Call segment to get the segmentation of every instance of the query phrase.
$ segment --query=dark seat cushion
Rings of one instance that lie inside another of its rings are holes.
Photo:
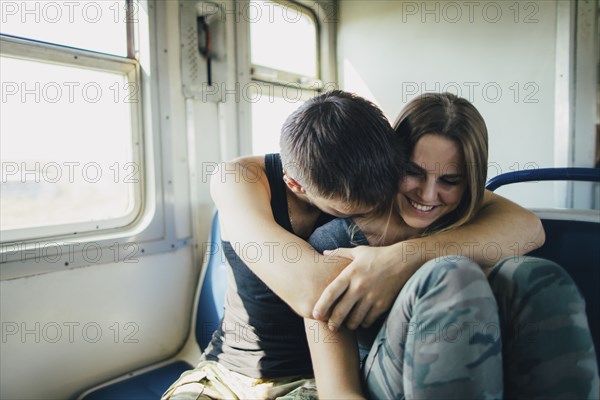
[[[594,222],[541,219],[546,233],[546,240],[544,246],[530,253],[530,255],[545,258],[554,261],[566,269],[577,285],[586,302],[588,320],[597,353],[600,349],[600,300],[600,224]]]
[[[222,247],[218,214],[215,214],[212,221],[210,239],[206,253],[209,258],[206,265],[206,274],[202,284],[197,310],[197,315],[195,332],[197,342],[202,350],[206,348],[212,337],[213,332],[218,329],[224,310],[224,302],[227,289],[227,264]]]
[[[179,361],[157,369],[108,386],[97,390],[86,396],[83,400],[116,400],[120,399],[137,400],[160,399],[161,396],[169,387],[183,372],[193,367],[183,361]]]

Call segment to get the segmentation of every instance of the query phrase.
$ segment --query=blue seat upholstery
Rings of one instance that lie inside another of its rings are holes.
[[[99,389],[87,395],[84,399],[87,400],[136,400],[159,399],[169,386],[186,370],[193,367],[183,361],[179,361],[157,369]]]
[[[563,267],[570,275],[577,285],[586,302],[586,311],[596,350],[600,352],[600,321],[598,317],[600,313],[600,212],[595,211],[583,218],[581,212],[577,210],[559,210],[545,212],[541,217],[546,235],[545,244],[540,248],[530,253],[530,255],[544,258],[554,261]],[[587,181],[600,182],[600,169],[584,168],[549,168],[506,173],[497,176],[488,183],[487,188],[493,190],[505,184],[521,182],[550,180]]]
[[[197,312],[196,327],[195,331],[196,335],[196,339],[201,349],[204,349],[210,341],[212,334],[218,327],[223,314],[224,306],[224,301],[227,288],[227,265],[221,243],[220,228],[218,218],[218,214],[215,214],[212,223],[209,247],[206,252],[209,257],[206,269],[206,274],[202,284]]]
[[[555,261],[565,269],[574,280],[586,302],[586,311],[596,350],[600,352],[600,321],[598,317],[600,313],[600,223],[569,220],[555,220],[543,218],[542,222],[546,233],[546,243],[540,248],[530,253],[530,255]]]
[[[197,314],[195,337],[201,349],[205,348],[218,325],[223,314],[223,307],[227,284],[226,283],[227,264],[223,254],[221,243],[218,215],[216,213],[212,222],[210,239],[206,253],[208,257],[205,274],[200,292]],[[83,400],[141,399],[148,400],[159,400],[161,396],[172,383],[185,371],[193,367],[184,361],[178,361],[152,371],[132,377],[123,381],[101,388],[85,396]]]

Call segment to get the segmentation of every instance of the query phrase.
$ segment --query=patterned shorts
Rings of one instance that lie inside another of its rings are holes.
[[[180,377],[163,395],[161,400],[189,400],[212,399],[267,399],[290,400],[318,400],[317,393],[314,379],[298,376],[286,377],[271,379],[256,379],[231,371],[214,361],[201,361],[195,369],[184,372]]]

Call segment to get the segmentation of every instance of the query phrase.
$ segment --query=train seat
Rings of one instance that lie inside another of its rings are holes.
[[[596,211],[568,210],[539,210],[535,212],[541,217],[546,234],[546,243],[540,248],[529,254],[555,261],[565,268],[574,279],[586,301],[588,318],[596,349],[600,349],[600,321],[595,316],[600,315],[600,236],[600,213]],[[212,222],[210,240],[211,245],[207,250],[206,272],[202,281],[196,313],[195,338],[201,349],[205,348],[211,337],[213,331],[217,328],[223,313],[223,306],[226,288],[226,263],[221,246],[218,216],[216,213]],[[124,379],[113,381],[87,392],[80,398],[86,400],[131,399],[159,399],[161,395],[180,374],[193,367],[183,361],[175,361],[156,369]],[[526,181],[553,180],[573,177],[576,169],[569,169],[570,172],[553,169],[552,175],[545,174],[544,170],[537,170],[536,174],[525,171],[514,172],[497,176],[488,183],[488,189],[493,190],[505,184]],[[600,170],[589,170],[584,173],[586,179],[573,179],[600,181]]]
[[[227,270],[226,261],[222,250],[220,232],[217,213],[212,220],[209,244],[206,250],[205,272],[200,289],[196,313],[195,337],[200,349],[204,349],[210,340],[212,334],[217,328],[222,316],[226,289],[226,276]],[[117,378],[85,392],[77,398],[83,400],[113,400],[117,399],[140,400],[158,400],[170,385],[185,371],[194,367],[182,360],[176,360],[146,372],[140,373],[133,372],[124,377]]]
[[[541,219],[546,233],[546,242],[542,247],[528,254],[529,255],[548,259],[556,262],[564,268],[574,280],[586,302],[586,312],[596,351],[600,350],[600,321],[597,317],[600,313],[600,213],[573,212],[577,210],[570,210],[565,212],[555,211],[537,211]]]
[[[597,355],[600,347],[600,298],[600,210],[552,209],[540,209],[535,211],[542,221],[546,235],[546,240],[543,246],[528,254],[554,261],[563,267],[573,279],[586,302],[586,311]],[[487,188],[492,191],[501,186],[513,183],[541,181],[577,181],[600,182],[600,169],[584,168],[548,168],[511,172],[499,175],[488,182]]]
[[[83,397],[86,400],[111,400],[121,399],[142,400],[159,399],[169,386],[185,371],[193,367],[184,361],[177,361],[151,371],[140,374],[118,382],[106,385],[94,390]]]

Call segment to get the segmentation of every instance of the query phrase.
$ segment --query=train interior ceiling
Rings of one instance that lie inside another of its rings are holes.
[[[2,337],[0,356],[0,399],[41,399],[74,398],[101,383],[154,369],[177,359],[195,365],[201,352],[193,325],[199,286],[205,276],[206,255],[214,252],[209,237],[215,208],[209,193],[209,182],[219,162],[247,154],[277,153],[279,130],[287,115],[308,99],[332,87],[354,92],[376,103],[392,123],[409,99],[426,92],[453,92],[473,102],[488,124],[490,147],[488,179],[505,172],[552,167],[595,167],[599,158],[598,0],[480,1],[261,1],[129,0],[23,1],[0,0],[1,156],[2,161],[0,279]],[[600,210],[599,183],[538,182],[499,190],[500,194],[530,209],[573,208]]]

